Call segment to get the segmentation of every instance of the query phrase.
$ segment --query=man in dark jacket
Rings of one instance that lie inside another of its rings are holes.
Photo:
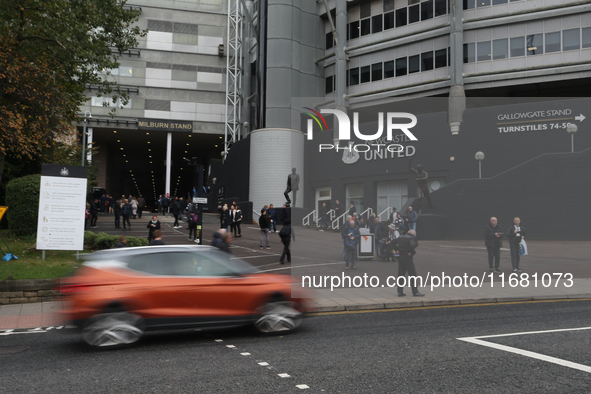
[[[138,205],[137,212],[138,218],[142,218],[142,213],[145,208],[146,208],[146,204],[145,200],[141,194],[140,194],[138,198],[137,197]]]
[[[387,231],[383,223],[381,222],[379,217],[375,217],[374,220],[375,245],[377,253],[377,257],[383,261],[386,258],[384,249],[385,243],[387,236]]]
[[[285,222],[284,221],[284,225],[279,234],[281,241],[284,246],[282,254],[280,260],[280,264],[284,264],[285,257],[287,257],[287,263],[291,263],[290,243],[293,236],[293,234],[290,221],[289,220]],[[295,236],[294,239],[295,241]]]
[[[213,246],[227,253],[230,253],[229,244],[231,240],[231,233],[224,229],[220,229],[220,230],[215,233],[214,233],[213,237],[212,246]]]
[[[418,215],[416,211],[414,211],[412,206],[409,206],[408,209],[405,220],[405,227],[408,229],[415,230],[416,232],[416,223],[418,219]]]
[[[345,269],[356,269],[355,264],[357,257],[357,246],[359,242],[360,236],[359,230],[356,226],[355,221],[351,219],[348,226],[346,226],[342,233],[345,251]]]
[[[416,238],[416,232],[413,230],[409,230],[406,234],[398,238],[397,242],[399,250],[398,266],[399,264],[397,281],[402,277],[405,277],[408,272],[408,281],[415,297],[421,297],[425,295],[419,292],[416,283],[417,272],[413,261],[413,257],[416,252],[415,250],[418,246],[418,242]],[[403,292],[403,287],[398,286],[398,297],[406,296]]]
[[[91,228],[96,228],[97,226],[97,221],[98,215],[97,217],[100,208],[99,205],[99,200],[95,198],[93,202],[91,203],[90,208],[91,221],[90,224]]]
[[[508,234],[513,272],[517,273],[522,271],[519,267],[520,258],[519,251],[519,245],[524,238],[525,234],[525,230],[521,225],[519,217],[514,217],[514,225],[511,226],[508,232]]]
[[[322,204],[319,209],[318,219],[318,223],[319,231],[325,231],[323,230],[325,226],[328,228],[328,224],[327,223],[328,217],[326,203],[322,203]]]
[[[260,247],[262,250],[265,243],[267,247],[265,248],[270,249],[269,240],[269,225],[270,221],[267,210],[264,207],[261,211],[261,215],[259,219],[259,224],[261,232],[261,236]]]
[[[502,246],[502,241],[501,236],[504,234],[500,231],[500,227],[496,217],[491,217],[490,223],[485,226],[485,245],[487,248],[488,253],[488,257],[489,271],[493,273],[493,259],[494,261],[494,272],[501,273],[499,266],[500,266],[500,249]]]
[[[268,211],[269,216],[270,220],[269,228],[269,232],[273,231],[274,233],[278,232],[276,230],[276,212],[274,207],[273,204],[270,204]]]

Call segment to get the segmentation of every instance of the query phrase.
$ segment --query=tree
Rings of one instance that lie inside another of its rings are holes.
[[[41,154],[43,150],[54,147],[57,136],[71,134],[78,109],[87,99],[85,92],[89,86],[97,88],[100,96],[113,93],[116,82],[108,79],[109,70],[119,67],[117,53],[138,46],[137,37],[147,33],[133,24],[139,19],[140,11],[127,6],[125,0],[3,0],[0,7],[0,181],[3,172],[4,154],[20,158],[33,158]],[[126,93],[112,96],[114,102],[120,101],[125,105],[128,101]]]

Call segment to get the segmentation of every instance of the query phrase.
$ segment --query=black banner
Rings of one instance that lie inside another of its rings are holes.
[[[87,178],[87,167],[52,164],[42,164],[42,176],[64,177],[75,178]]]

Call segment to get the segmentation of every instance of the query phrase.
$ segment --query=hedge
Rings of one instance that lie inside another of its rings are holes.
[[[37,230],[39,201],[40,185],[41,175],[35,174],[14,179],[7,184],[5,197],[6,199],[6,204],[9,208],[6,214],[8,223],[9,230],[16,236],[31,236],[36,234]]]
[[[108,249],[112,248],[115,244],[119,242],[120,236],[116,235],[110,235],[103,232],[97,233],[96,234],[90,231],[86,231],[84,237],[84,244],[87,249],[96,250]],[[148,246],[148,240],[145,238],[139,238],[127,236],[127,247]]]

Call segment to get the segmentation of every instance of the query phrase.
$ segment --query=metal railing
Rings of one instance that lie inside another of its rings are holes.
[[[362,216],[366,214],[368,215],[366,216],[369,220],[369,218],[373,212],[373,209],[371,208],[367,208],[367,209],[360,213],[358,216]]]
[[[382,218],[383,215],[386,214],[386,221],[387,221],[389,217],[392,212],[392,208],[390,207],[389,207],[385,209],[385,210],[378,214],[380,221],[385,221]]]
[[[310,226],[310,217],[312,220],[312,222],[316,222],[316,210],[314,210],[311,212],[302,219],[302,225],[305,226]]]
[[[337,218],[331,221],[331,227],[333,230],[337,229],[337,231],[340,227],[339,221],[340,222],[341,220],[344,225],[345,223],[346,217],[348,214],[348,212],[345,212]]]

